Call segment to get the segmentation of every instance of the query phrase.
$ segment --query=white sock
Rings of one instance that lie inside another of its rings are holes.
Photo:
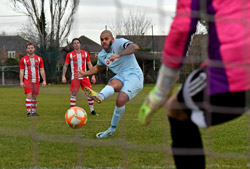
[[[94,111],[94,100],[89,97],[88,98],[88,102],[90,110],[90,112]]]
[[[125,111],[125,105],[121,107],[119,107],[115,106],[115,108],[111,122],[111,125],[110,130],[113,132],[115,132],[116,127],[118,124],[120,119],[124,113]]]
[[[103,101],[105,98],[107,98],[113,95],[114,93],[114,88],[112,86],[108,85],[107,85],[101,90],[100,95]]]

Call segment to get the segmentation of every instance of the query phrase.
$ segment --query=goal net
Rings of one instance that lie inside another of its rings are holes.
[[[170,127],[166,109],[160,109],[153,117],[150,126],[141,126],[138,121],[138,111],[145,98],[154,86],[159,68],[162,63],[161,59],[164,43],[168,35],[173,18],[175,16],[176,0],[81,0],[68,41],[84,36],[91,40],[85,49],[95,54],[92,59],[96,61],[96,51],[92,47],[98,44],[100,48],[100,33],[107,28],[112,31],[116,37],[124,37],[138,44],[140,49],[135,56],[144,74],[145,84],[144,89],[134,98],[126,104],[126,110],[119,123],[115,135],[108,139],[97,139],[95,134],[108,129],[117,101],[117,93],[100,104],[94,104],[95,110],[100,116],[91,116],[87,98],[80,89],[77,95],[77,106],[84,108],[87,112],[88,118],[86,125],[80,129],[74,130],[67,126],[64,119],[65,112],[70,106],[70,85],[61,85],[61,79],[62,68],[67,51],[63,56],[52,55],[46,62],[54,62],[57,67],[50,70],[58,79],[58,83],[54,85],[48,85],[44,88],[40,87],[40,92],[37,98],[37,112],[41,117],[26,117],[25,96],[21,87],[12,87],[19,84],[19,66],[0,66],[0,168],[34,168],[53,169],[51,168],[74,169],[152,169],[165,168],[170,169],[175,168],[174,160],[172,155]],[[200,129],[206,157],[206,167],[210,169],[239,168],[250,168],[250,117],[249,112],[239,118],[224,124],[206,129]],[[211,17],[202,10],[193,15],[198,18],[198,13],[204,14],[204,23],[199,23],[197,31],[192,37],[181,71],[179,82],[176,87],[175,93],[190,73],[199,66],[206,59],[208,47],[207,21],[213,21]],[[102,76],[98,77],[99,82],[106,82],[115,74],[106,69]],[[245,22],[243,15],[242,20],[226,20],[225,23],[239,22],[250,28],[249,23]],[[107,83],[93,85],[94,90],[100,92]],[[180,149],[180,154],[186,154],[187,150]],[[226,112],[231,110],[227,107],[221,107]],[[58,58],[63,62],[56,63]],[[238,2],[244,4],[247,0]],[[196,149],[191,150],[195,155]],[[232,31],[237,33],[237,29]]]

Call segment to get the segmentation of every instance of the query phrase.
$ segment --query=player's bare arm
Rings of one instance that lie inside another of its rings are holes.
[[[96,80],[95,75],[93,75],[92,74],[91,81],[94,85],[96,82]],[[87,62],[88,67],[90,70],[93,66],[91,62]]]
[[[24,85],[23,79],[24,75],[24,69],[20,69],[20,76],[19,74],[20,81],[20,85],[23,89]]]
[[[67,71],[68,66],[69,64],[68,63],[64,63],[62,75],[62,83],[66,83],[66,81],[67,81],[65,76]]]
[[[46,85],[46,77],[44,68],[40,68],[40,70],[41,76],[43,80],[42,85],[44,88]]]
[[[103,71],[106,67],[104,66],[100,66],[96,64],[96,65],[89,69],[88,71],[84,72],[81,70],[79,71],[78,76],[79,77],[83,77],[93,75],[95,75]]]
[[[139,50],[139,46],[137,44],[133,43],[129,44],[126,48],[126,49],[121,52],[117,54],[112,55],[109,57],[110,61],[114,61],[115,59],[125,55],[129,55],[135,53]]]

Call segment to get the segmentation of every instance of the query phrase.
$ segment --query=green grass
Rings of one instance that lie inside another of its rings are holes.
[[[0,87],[0,168],[8,169],[23,168],[61,168],[65,169],[74,168],[129,168],[133,169],[146,168],[174,168],[174,164],[170,149],[171,141],[166,113],[163,109],[154,116],[149,126],[145,127],[140,125],[137,121],[137,112],[144,99],[151,89],[153,85],[146,85],[143,90],[131,101],[126,106],[126,111],[120,122],[116,133],[111,139],[99,140],[95,138],[95,133],[106,130],[109,127],[114,107],[117,94],[107,99],[101,104],[95,104],[95,110],[101,115],[97,117],[90,115],[87,99],[81,90],[78,94],[77,105],[84,108],[88,113],[88,120],[85,126],[80,129],[72,129],[67,126],[64,120],[65,111],[69,108],[69,100],[70,96],[69,85],[52,85],[40,89],[40,93],[38,97],[38,107],[37,111],[40,117],[26,117],[25,102],[25,96],[21,87]],[[250,142],[249,115],[246,114],[234,121],[205,130],[201,130],[206,153],[208,154],[207,161],[207,168],[250,168],[249,146]],[[95,85],[94,89],[99,92],[105,85]]]

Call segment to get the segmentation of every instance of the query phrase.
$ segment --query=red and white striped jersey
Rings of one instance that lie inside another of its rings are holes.
[[[43,59],[35,54],[34,57],[30,57],[27,55],[20,60],[20,70],[23,69],[24,69],[24,79],[28,80],[34,83],[40,83],[40,74],[39,70],[40,68],[44,68]]]
[[[74,79],[79,77],[78,76],[77,74],[78,70],[87,71],[86,66],[87,62],[90,62],[90,57],[88,52],[83,50],[82,49],[80,53],[75,53],[77,52],[73,51],[67,54],[66,58],[65,63],[67,63],[71,65],[72,78],[70,79]],[[82,79],[82,78],[78,78],[80,79]]]

